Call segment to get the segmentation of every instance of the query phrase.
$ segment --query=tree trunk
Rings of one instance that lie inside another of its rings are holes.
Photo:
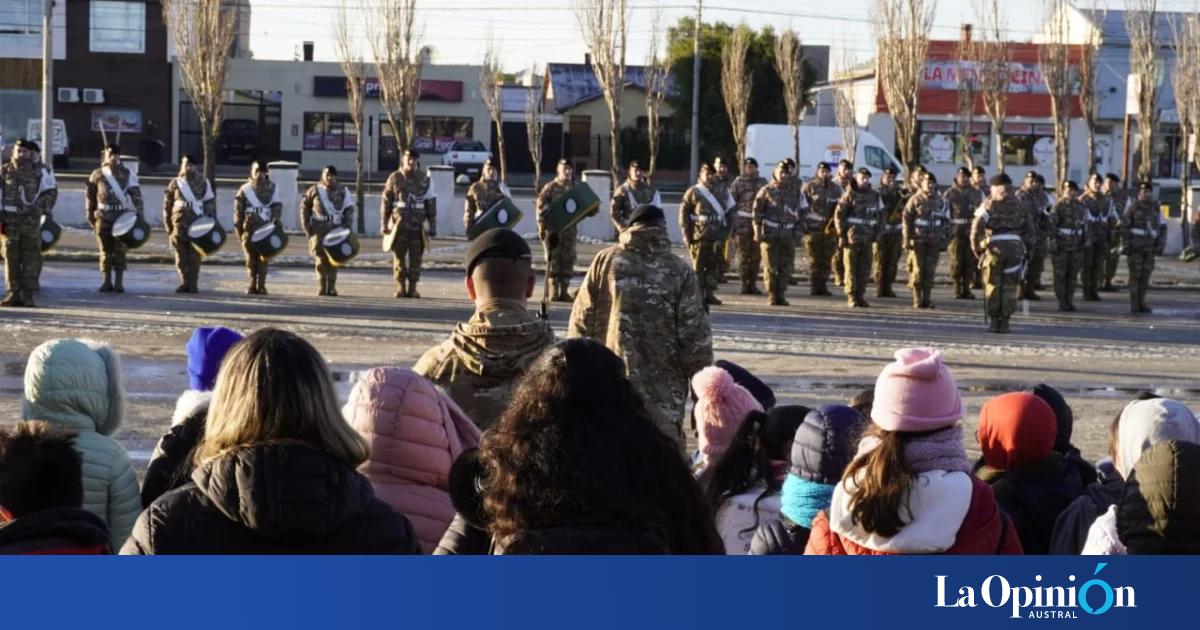
[[[610,149],[611,159],[610,170],[611,184],[614,188],[618,181],[618,173],[620,166],[621,145],[620,136],[620,104],[614,102],[609,104],[611,125],[610,126]]]
[[[507,182],[507,166],[504,145],[504,140],[502,124],[502,120],[496,119],[494,123],[497,136],[497,152],[500,165],[499,172],[499,177],[501,182]]]
[[[1002,139],[1001,125],[998,125],[993,122],[993,155],[996,161],[996,173],[1000,174],[1005,172],[1004,155],[1004,149]]]
[[[1086,137],[1087,167],[1084,177],[1089,176],[1095,169],[1095,133],[1093,125],[1089,123],[1086,125],[1087,129]]]
[[[203,173],[207,180],[213,184],[214,192],[216,188],[215,178],[216,146],[217,137],[206,116],[201,116],[200,121],[202,142],[203,160]]]
[[[799,125],[798,121],[792,121],[791,127],[793,139],[793,159],[796,164],[796,175],[799,175],[800,155]]]
[[[656,167],[658,143],[657,132],[657,124],[648,124],[647,134],[648,132],[647,140],[649,156],[648,173],[648,178],[652,178]],[[612,184],[615,186],[615,182]]]
[[[356,166],[356,177],[355,181],[356,199],[357,231],[361,234],[366,234],[364,205],[365,201],[363,156],[361,126],[360,125],[358,139],[355,152]]]
[[[1191,183],[1191,163],[1188,156],[1191,131],[1183,130],[1180,150],[1182,161],[1180,182],[1181,180],[1181,227],[1182,243],[1185,247],[1190,244],[1189,215],[1190,211],[1189,194]]]

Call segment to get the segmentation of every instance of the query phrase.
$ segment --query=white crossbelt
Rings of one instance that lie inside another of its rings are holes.
[[[107,208],[102,207],[102,210],[118,209],[123,207],[132,209],[133,205],[132,200],[127,191],[132,188],[138,187],[136,176],[130,172],[127,188],[122,189],[119,185],[110,167],[105,165],[102,169],[102,174],[108,185],[111,193],[118,197],[121,205],[116,208],[109,207]]]
[[[751,218],[753,217],[753,213],[751,212],[739,210],[737,213],[738,216],[744,218]]]
[[[716,217],[708,217],[701,219],[706,215],[698,215],[696,219],[700,222],[705,222],[712,220],[724,224],[724,213],[728,208],[718,203],[710,191],[704,185],[698,184],[695,187],[699,194],[708,202],[710,207],[715,211]]]
[[[1020,236],[1016,234],[1006,233],[991,236],[988,240],[989,242],[1010,241],[1021,241]]]
[[[264,221],[269,221],[271,218],[271,208],[270,206],[280,202],[277,195],[278,192],[277,187],[273,188],[271,201],[270,205],[263,204],[250,182],[242,185],[240,190],[245,197],[252,211],[257,214]]]
[[[189,206],[195,216],[200,216],[204,214],[204,202],[211,200],[215,196],[212,191],[211,184],[206,177],[205,182],[206,190],[203,198],[197,199],[192,189],[185,176],[176,177],[177,188],[179,192],[184,199],[175,201],[175,207]]]
[[[1017,264],[1019,265],[1003,269],[1003,273],[1007,274],[1012,273],[1016,273],[1020,271],[1023,265],[1024,264]]]
[[[339,209],[335,208],[328,194],[328,190],[324,185],[318,184],[317,189],[319,199],[327,215],[338,225],[342,225],[342,218],[346,210],[353,205],[348,192],[344,194],[342,207]]]

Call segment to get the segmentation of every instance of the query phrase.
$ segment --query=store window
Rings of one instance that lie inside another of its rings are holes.
[[[966,164],[965,147],[969,145],[975,163],[985,165],[989,163],[990,147],[990,125],[985,122],[974,122],[969,133],[963,133],[967,126],[954,121],[919,121],[918,129],[921,163],[927,165],[947,165]]]
[[[473,139],[473,118],[467,117],[442,117],[416,116],[414,122],[415,132],[414,149],[420,152],[431,152],[442,153],[449,150],[455,140]]]
[[[358,143],[358,133],[351,116],[346,113],[305,113],[304,118],[304,133],[303,150],[342,151],[355,151]]]
[[[1003,129],[1003,142],[1005,161],[1005,165],[1032,166],[1053,166],[1055,158],[1054,137],[1054,125],[1022,123],[1006,123]]]
[[[97,53],[117,53],[140,54],[145,52],[146,6],[144,2],[117,1],[111,0],[93,0],[90,6],[89,51]]]

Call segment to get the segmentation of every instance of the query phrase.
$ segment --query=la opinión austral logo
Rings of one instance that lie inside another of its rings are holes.
[[[1018,585],[1001,575],[993,574],[984,579],[978,586],[966,585],[955,586],[948,575],[936,575],[937,608],[977,608],[980,604],[992,608],[1008,608],[1012,619],[1079,619],[1078,610],[1090,615],[1103,615],[1113,608],[1136,608],[1136,594],[1133,586],[1114,586],[1098,576],[1108,563],[1100,562],[1096,566],[1090,579],[1077,585],[1076,575],[1068,575],[1065,583],[1049,585],[1040,574],[1033,576],[1033,585]]]

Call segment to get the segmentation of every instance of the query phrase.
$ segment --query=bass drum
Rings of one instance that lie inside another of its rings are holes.
[[[194,220],[187,230],[187,236],[194,249],[203,256],[211,255],[220,249],[227,239],[225,231],[217,220],[213,217],[203,216]]]
[[[330,230],[322,240],[322,250],[333,266],[341,266],[346,264],[359,254],[359,244],[356,238],[349,228],[339,227]]]
[[[273,222],[255,230],[251,236],[249,248],[252,253],[265,260],[269,260],[285,250],[288,244],[288,237],[282,226],[277,223]]]
[[[137,212],[126,211],[113,222],[112,233],[113,237],[130,249],[136,249],[142,246],[149,240],[151,232],[150,226]]]

